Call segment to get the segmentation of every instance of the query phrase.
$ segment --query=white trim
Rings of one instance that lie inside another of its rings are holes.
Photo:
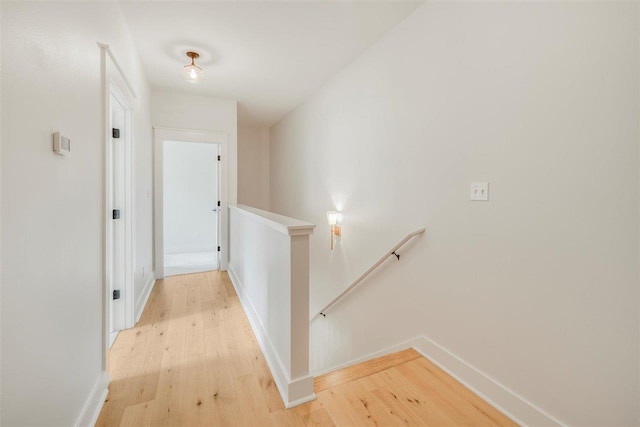
[[[200,131],[196,130],[174,129],[154,127],[154,163],[154,214],[154,264],[156,279],[164,279],[164,225],[163,202],[163,141],[193,142],[218,144],[221,158],[218,170],[219,176],[219,198],[221,202],[220,213],[218,224],[218,244],[221,248],[219,259],[219,268],[222,272],[228,269],[229,239],[228,229],[229,219],[228,202],[229,186],[228,171],[229,157],[228,153],[229,137],[228,132]]]
[[[480,370],[462,359],[437,343],[421,335],[414,340],[413,348],[490,404],[521,425],[526,426],[565,426],[567,425]]]
[[[135,281],[134,274],[135,252],[135,205],[134,190],[135,186],[133,169],[134,161],[133,118],[132,99],[126,97],[119,86],[122,85],[115,79],[109,78],[109,93],[123,108],[125,112],[125,134],[121,136],[124,144],[124,206],[111,206],[111,186],[113,160],[108,155],[107,164],[107,191],[108,199],[107,214],[117,208],[122,210],[122,220],[124,224],[124,232],[125,240],[124,244],[125,260],[124,270],[125,278],[123,285],[122,294],[124,306],[124,329],[133,327],[135,323],[134,306],[134,285]],[[109,242],[113,220],[107,219],[107,238]],[[108,143],[114,144],[113,140],[109,134]],[[109,98],[109,110],[111,106]]]
[[[300,391],[309,389],[313,390],[313,376],[309,375],[300,378],[290,379],[285,368],[267,334],[253,306],[250,301],[246,296],[240,281],[235,272],[232,265],[229,265],[228,274],[239,298],[242,306],[256,337],[286,408],[290,408],[313,400],[317,397],[313,392],[309,394],[300,393]]]
[[[75,427],[93,427],[96,423],[108,393],[108,387],[110,379],[109,374],[105,371],[103,371],[98,378],[95,383],[85,403],[75,424]]]
[[[134,99],[137,97],[133,88],[127,77],[114,55],[110,49],[109,45],[97,41],[98,46],[107,54],[118,71]]]
[[[302,404],[315,400],[317,397],[313,391],[314,389],[314,377],[310,375],[309,375],[291,380],[287,386],[287,400],[284,400],[285,407],[289,409]],[[309,395],[306,390],[312,390]]]
[[[289,402],[289,405],[285,404],[286,409],[289,409],[315,400],[317,397],[314,392],[312,395],[293,401]],[[313,377],[309,377],[312,379],[313,381]]]
[[[138,296],[136,300],[135,309],[135,323],[138,323],[143,312],[149,297],[155,285],[156,281],[154,272],[151,272],[148,276],[142,291]]]
[[[107,353],[110,347],[110,318],[109,295],[108,253],[107,232],[107,214],[108,198],[106,178],[107,176],[107,168],[106,161],[109,149],[107,135],[110,111],[108,107],[109,92],[107,78],[107,51],[99,43],[101,59],[100,63],[101,77],[101,92],[102,98],[101,102],[103,119],[102,121],[103,147],[102,160],[101,164],[102,168],[102,189],[103,195],[102,218],[102,249],[103,253],[102,260],[102,289],[103,293],[102,310],[103,333],[102,346],[102,368],[105,372],[107,368]]]
[[[125,219],[126,223],[125,228],[125,281],[123,294],[125,306],[125,327],[133,327],[134,315],[134,281],[133,274],[135,263],[135,208],[133,194],[134,184],[133,161],[133,109],[135,94],[130,83],[108,45],[97,42],[100,49],[100,63],[102,122],[103,145],[102,170],[102,195],[103,199],[102,220],[102,239],[103,245],[102,268],[102,287],[103,291],[102,312],[103,331],[102,344],[102,369],[106,371],[107,367],[107,353],[110,346],[111,331],[110,326],[110,276],[109,272],[110,260],[110,246],[109,241],[111,221],[110,202],[110,144],[111,140],[110,117],[111,112],[110,99],[113,89],[117,88],[118,95],[123,99],[128,106],[127,147],[125,154]]]
[[[244,205],[230,205],[229,208],[253,219],[260,223],[265,225],[281,233],[292,236],[297,235],[307,235],[312,234],[317,225],[292,218]]]
[[[111,348],[117,337],[119,333],[119,331],[115,331],[110,333],[109,342],[109,348]]]

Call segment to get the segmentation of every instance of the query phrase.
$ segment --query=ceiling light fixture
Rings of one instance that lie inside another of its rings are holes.
[[[192,83],[198,83],[199,76],[202,72],[202,68],[195,64],[195,59],[199,58],[200,55],[197,52],[189,51],[185,53],[191,60],[190,64],[184,66],[184,70],[187,76],[187,80]]]

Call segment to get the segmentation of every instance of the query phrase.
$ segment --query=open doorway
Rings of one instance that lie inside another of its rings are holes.
[[[154,214],[155,274],[158,279],[173,275],[215,270],[226,270],[228,249],[227,172],[228,133],[217,132],[154,128]]]
[[[218,247],[219,213],[220,208],[218,167],[219,145],[212,144],[178,141],[163,141],[163,169],[164,247],[164,275],[169,276],[209,271],[219,269]]]

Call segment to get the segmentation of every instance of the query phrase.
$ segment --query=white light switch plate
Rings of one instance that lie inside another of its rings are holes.
[[[470,185],[471,187],[470,200],[475,201],[489,201],[489,182],[475,182]]]

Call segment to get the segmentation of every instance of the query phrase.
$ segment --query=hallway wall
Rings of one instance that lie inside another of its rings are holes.
[[[227,100],[210,97],[178,93],[155,89],[152,93],[152,123],[154,127],[194,130],[226,132],[229,136],[228,158],[228,204],[237,204],[238,184],[238,155],[237,140],[238,136],[237,123],[237,101]]]
[[[2,353],[2,308],[3,304],[2,295],[2,238],[1,240],[2,232],[2,143],[4,136],[3,119],[2,96],[3,92],[2,87],[3,87],[2,82],[3,73],[2,68],[2,55],[0,52],[0,426],[2,422],[2,384],[1,380],[2,376]],[[2,22],[2,2],[0,2],[0,25]],[[0,48],[2,45],[2,32],[0,27]]]
[[[32,425],[76,425],[87,400],[102,376],[102,270],[103,148],[99,41],[109,45],[134,85],[138,97],[134,106],[134,137],[137,222],[136,233],[136,288],[142,280],[142,269],[151,270],[151,135],[148,87],[118,4],[108,2],[22,2],[2,2],[1,30],[2,84],[2,207],[1,218],[3,254],[1,264],[2,367],[0,424],[9,426]],[[72,154],[69,158],[52,153],[52,134],[58,130],[71,138]]]
[[[271,210],[319,225],[311,240],[311,310],[320,309],[407,233],[424,225],[428,232],[401,250],[401,261],[390,260],[361,287],[311,326],[312,370],[318,372],[420,336],[431,339],[462,360],[547,413],[570,425],[635,425],[639,423],[639,357],[639,9],[638,3],[586,3],[428,2],[271,129]],[[343,234],[332,253],[329,249],[326,210],[343,211]],[[470,183],[490,181],[490,201],[469,202]]]
[[[238,203],[266,210],[270,209],[269,195],[269,129],[265,127],[238,127]]]

